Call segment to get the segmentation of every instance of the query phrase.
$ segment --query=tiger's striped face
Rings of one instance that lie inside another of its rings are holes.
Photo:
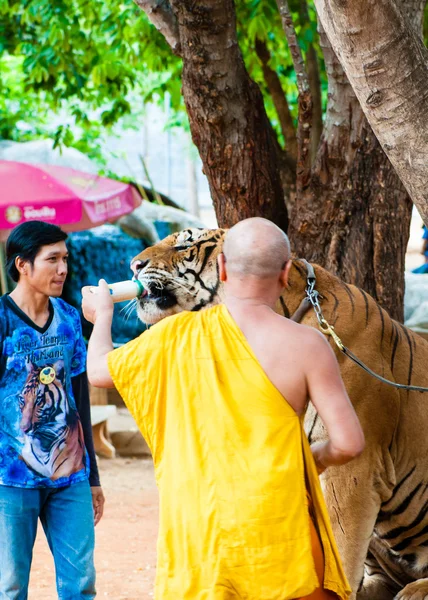
[[[165,317],[184,311],[196,311],[202,308],[212,306],[220,301],[219,294],[219,280],[217,264],[217,257],[221,251],[225,230],[221,229],[187,229],[169,236],[156,245],[145,250],[131,261],[131,269],[147,290],[147,294],[137,300],[137,314],[144,323],[153,324]]]

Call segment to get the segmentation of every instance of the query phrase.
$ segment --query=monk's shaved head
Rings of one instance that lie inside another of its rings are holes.
[[[240,276],[252,276],[262,278],[278,276],[291,256],[289,240],[285,233],[272,222],[262,218],[249,218],[238,223],[229,230],[226,235],[223,248],[228,273]]]

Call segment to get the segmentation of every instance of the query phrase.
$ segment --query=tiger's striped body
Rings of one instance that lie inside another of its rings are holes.
[[[40,383],[39,376],[41,369],[29,363],[27,380],[19,397],[19,402],[22,415],[20,425],[24,438],[24,446],[21,452],[21,457],[24,462],[37,473],[54,481],[62,477],[68,477],[73,473],[77,472],[85,466],[83,460],[84,452],[82,427],[76,411],[71,411],[65,390],[58,376],[51,384]],[[58,365],[54,370],[58,371]]]
[[[359,600],[422,600],[428,596],[428,460],[428,394],[397,390],[374,379],[335,349],[344,381],[365,433],[367,446],[361,457],[342,467],[328,470],[323,477],[323,487],[336,537],[355,598]],[[322,308],[327,321],[333,325],[346,346],[375,371],[385,377],[401,383],[427,386],[428,343],[419,336],[391,319],[369,295],[354,286],[346,284],[316,265],[317,289],[323,297]],[[135,257],[133,268],[149,293],[137,302],[137,312],[143,322],[152,323],[183,310],[198,310],[220,302],[222,290],[218,277],[216,259],[221,250],[224,230],[202,230],[188,229],[169,237]],[[287,317],[294,314],[305,294],[306,270],[303,262],[295,260],[290,273],[289,286],[278,303],[277,311]],[[305,425],[310,441],[326,439],[326,432],[311,403],[305,417]],[[303,318],[303,323],[317,327],[317,320],[310,310]]]

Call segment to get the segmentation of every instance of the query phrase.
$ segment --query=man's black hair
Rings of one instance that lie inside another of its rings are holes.
[[[67,234],[58,226],[40,221],[30,221],[21,224],[12,230],[8,238],[6,245],[6,267],[9,275],[13,281],[18,282],[19,278],[19,272],[16,267],[15,262],[17,256],[34,266],[34,261],[42,246],[51,245],[63,241],[67,238]]]

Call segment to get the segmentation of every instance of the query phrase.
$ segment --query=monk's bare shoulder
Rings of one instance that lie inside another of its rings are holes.
[[[330,346],[326,336],[313,327],[298,323],[277,314],[275,315],[276,321],[275,326],[285,335],[289,338],[297,341],[304,346],[305,351],[315,352],[329,352]]]

